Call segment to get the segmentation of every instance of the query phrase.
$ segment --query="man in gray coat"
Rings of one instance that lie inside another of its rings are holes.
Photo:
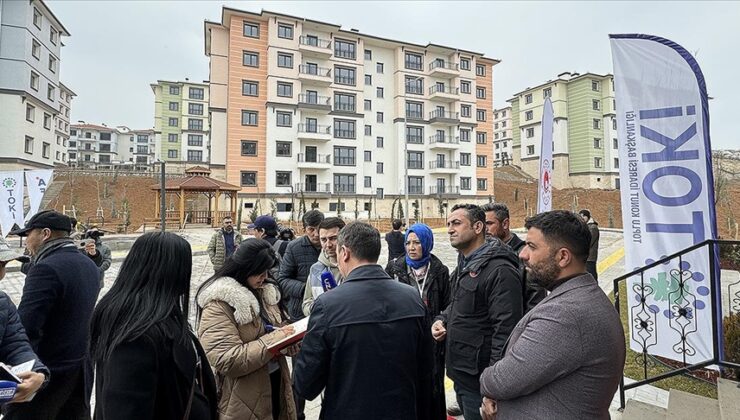
[[[548,296],[523,317],[511,333],[504,357],[483,372],[480,379],[484,418],[501,420],[512,419],[608,419],[610,403],[622,376],[625,359],[625,342],[623,329],[617,312],[592,276],[585,271],[591,236],[585,222],[575,214],[567,211],[550,211],[527,219],[525,226],[528,230],[526,244],[520,255],[530,278],[551,292]]]

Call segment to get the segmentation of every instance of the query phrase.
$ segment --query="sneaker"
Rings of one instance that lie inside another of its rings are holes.
[[[453,402],[447,409],[447,414],[451,416],[456,417],[462,415],[463,413],[462,411],[456,402]]]

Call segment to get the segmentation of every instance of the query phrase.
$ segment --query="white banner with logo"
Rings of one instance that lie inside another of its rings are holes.
[[[0,229],[2,229],[2,236],[6,238],[16,223],[20,227],[24,227],[23,200],[23,196],[24,178],[23,171],[16,171],[12,172],[0,172]]]
[[[542,131],[541,136],[540,161],[538,193],[538,200],[537,213],[546,212],[552,210],[552,178],[553,156],[553,121],[554,113],[550,97],[546,97],[544,102],[541,126]]]
[[[669,40],[647,35],[610,35],[613,61],[618,128],[622,211],[623,218],[626,272],[637,269],[710,238],[716,238],[716,226],[709,132],[708,100],[704,78],[696,61],[683,47]],[[631,350],[696,364],[713,357],[712,329],[712,310],[719,310],[719,303],[711,301],[709,248],[705,247],[645,271],[642,276],[632,276],[627,283]]]
[[[46,170],[33,170],[25,172],[26,183],[30,207],[25,217],[26,222],[31,217],[38,212],[45,192],[50,184],[53,170],[50,169]]]

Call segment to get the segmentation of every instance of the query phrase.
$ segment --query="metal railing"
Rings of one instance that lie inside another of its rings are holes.
[[[429,137],[430,144],[440,143],[447,144],[459,144],[459,137],[455,137],[444,135],[435,134]]]
[[[407,143],[412,144],[424,144],[423,137],[420,135],[407,135],[406,137]]]
[[[356,111],[356,105],[354,104],[337,102],[335,101],[334,105],[334,109],[335,111],[354,112]]]
[[[331,185],[328,183],[297,183],[295,187],[296,192],[317,193],[331,193]]]
[[[298,133],[304,133],[327,134],[331,135],[331,128],[330,126],[314,124],[298,123]]]
[[[440,60],[433,60],[429,65],[429,70],[442,69],[444,69],[456,71],[459,69],[459,65],[456,63]]]
[[[459,194],[460,189],[459,186],[439,186],[433,185],[435,186],[430,186],[430,194]]]
[[[627,324],[633,328],[629,331],[633,344],[641,348],[634,356],[630,354],[630,346],[627,342],[627,357],[634,357],[642,367],[643,379],[626,385],[623,377],[619,385],[620,408],[625,408],[625,391],[658,381],[714,365],[724,368],[740,369],[740,360],[728,361],[719,345],[725,315],[720,316],[718,307],[724,307],[728,316],[740,313],[740,279],[723,284],[719,275],[723,265],[737,272],[740,268],[740,241],[713,240],[709,239],[653,262],[647,259],[648,264],[613,280],[615,309],[621,313],[621,300],[620,283],[632,279],[632,284],[627,283],[626,304],[629,310]],[[698,328],[702,317],[711,317],[712,333],[712,356],[707,360],[689,364],[686,357],[698,353],[691,339],[699,335]],[[662,344],[669,340],[675,356],[672,362],[666,364],[656,356],[650,354],[651,348],[657,345],[659,336]],[[649,372],[660,364],[669,370],[653,375]],[[668,317],[667,327],[664,321],[658,323],[658,317]],[[709,267],[708,272],[699,272],[702,266]],[[660,302],[668,308],[661,312]],[[701,261],[705,257],[709,261]]]
[[[414,85],[407,83],[405,88],[405,92],[409,94],[416,94],[421,95],[423,94],[423,90],[422,86]]]
[[[458,95],[459,93],[459,88],[446,86],[434,85],[429,88],[429,94],[431,95],[436,93],[440,93],[454,95]]]
[[[331,69],[327,68],[310,66],[306,65],[299,65],[299,73],[301,74],[317,76],[322,77],[330,77]]]
[[[339,194],[347,193],[354,194],[356,190],[355,185],[349,184],[335,184],[333,190],[334,193]]]
[[[329,49],[331,46],[331,41],[326,39],[311,37],[303,36],[299,36],[299,43],[302,45]]]
[[[406,118],[411,119],[423,119],[423,116],[421,111],[406,111]]]
[[[356,83],[356,78],[353,77],[341,76],[335,74],[334,81],[334,83],[346,85],[350,85],[354,86]]]
[[[331,164],[331,155],[317,154],[312,154],[298,153],[298,162],[307,163],[327,164]]]
[[[458,120],[459,118],[459,113],[440,110],[435,110],[431,112],[430,113],[430,119],[443,119]]]
[[[302,104],[318,105],[325,106],[331,106],[331,99],[330,97],[314,95],[304,94],[298,94],[298,102]]]
[[[459,169],[460,165],[459,161],[443,160],[434,160],[429,162],[429,169]]]
[[[407,165],[408,169],[423,169],[423,161],[415,160],[409,160],[408,162],[407,160]]]

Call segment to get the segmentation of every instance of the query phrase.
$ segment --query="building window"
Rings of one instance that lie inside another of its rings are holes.
[[[38,60],[40,60],[40,58],[41,46],[39,42],[34,39],[32,39],[32,56]]]
[[[463,70],[470,70],[470,61],[469,59],[461,58],[460,61],[460,69]]]
[[[461,177],[460,180],[460,189],[463,190],[471,190],[471,178],[469,177]]]
[[[26,109],[26,120],[30,122],[34,122],[35,120],[35,108],[32,104],[27,104]]]
[[[377,87],[376,90],[376,97],[379,98],[383,98],[384,96],[384,88],[380,87]]]
[[[532,94],[526,94],[525,97],[525,104],[531,104],[533,99],[532,96]]]
[[[245,37],[258,38],[259,38],[259,31],[260,27],[258,23],[253,23],[245,21],[244,20],[243,29],[243,34]]]
[[[365,176],[364,179],[364,187],[367,188],[371,188],[372,186],[372,177],[368,176]]]
[[[370,75],[365,75],[365,85],[372,85],[372,76]]]
[[[243,65],[245,66],[254,67],[258,67],[259,65],[259,54],[254,52],[244,51],[243,52]]]
[[[527,155],[534,155],[534,145],[530,145],[528,146],[527,147]]]
[[[285,53],[280,52],[279,54],[278,52],[278,67],[285,68],[293,68],[293,54]]]
[[[593,119],[593,129],[601,129],[601,120],[599,119]]]
[[[471,106],[469,105],[461,105],[461,116],[464,117],[468,118],[471,117]]]
[[[188,134],[188,146],[197,146],[202,147],[203,143],[203,135],[192,134]]]
[[[34,8],[33,11],[33,24],[39,29],[41,29],[42,21],[42,16],[38,9]]]
[[[172,85],[170,86],[169,87],[169,94],[172,95],[180,95],[180,88],[181,87]]]
[[[423,144],[423,127],[413,126],[406,126],[406,142],[413,144]]]
[[[368,61],[372,60],[372,51],[367,49],[365,49],[364,52],[364,60]]]
[[[423,103],[417,102],[409,102],[407,101],[405,106],[406,110],[406,118],[410,118],[421,119],[423,118]]]
[[[241,124],[244,126],[257,126],[258,124],[258,112],[254,111],[242,110],[241,120]]]
[[[601,101],[593,99],[595,100],[592,100],[592,109],[595,110],[600,110],[600,102]]]
[[[602,139],[600,138],[594,138],[593,141],[593,145],[594,149],[601,149],[602,147]]]
[[[476,159],[477,163],[477,167],[481,168],[485,168],[487,163],[487,156],[485,155],[477,155]]]
[[[365,99],[363,103],[365,112],[366,111],[371,111],[372,109],[372,101],[367,99]]]
[[[531,138],[534,137],[534,128],[527,128],[526,131],[526,136],[527,138]]]
[[[50,101],[54,101],[55,95],[55,88],[52,86],[48,86],[47,89],[47,97]]]
[[[177,158],[178,156],[178,150],[174,149],[169,149],[168,152],[168,158],[173,159]]]
[[[599,157],[595,157],[594,160],[594,167],[597,168],[601,168],[602,166],[602,159]]]
[[[334,174],[334,192],[337,193],[341,192],[350,193],[355,193],[355,175],[351,174]]]
[[[600,91],[600,83],[597,81],[592,81],[591,84],[592,91]]]
[[[376,63],[376,72],[380,74],[382,74],[384,71],[384,64],[382,63]]]
[[[336,57],[354,60],[356,59],[356,44],[353,42],[338,39],[334,39],[334,54]]]
[[[195,103],[189,103],[188,106],[188,113],[192,115],[203,115],[203,104]]]
[[[616,118],[612,118],[612,128],[613,130],[617,130],[617,122]]]
[[[460,89],[461,93],[468,94],[472,93],[471,92],[471,83],[468,81],[461,81],[460,84]]]
[[[334,146],[334,166],[356,166],[355,157],[356,149],[353,147],[346,147]]]
[[[39,75],[32,71],[31,73],[30,80],[30,86],[33,90],[38,91],[39,87]]]
[[[174,133],[168,133],[168,142],[173,143],[179,142],[178,141],[178,134]]]
[[[376,165],[376,173],[379,174],[383,174],[384,172],[384,163],[382,162],[377,162]]]
[[[172,111],[179,111],[179,102],[169,102],[169,110]]]
[[[405,55],[405,68],[412,70],[422,70],[423,64],[423,58],[421,54],[406,52]]]
[[[355,121],[349,120],[334,119],[334,138],[354,139],[356,138],[355,131]]]
[[[335,92],[334,97],[334,110],[337,111],[351,112],[355,112],[356,108],[356,99],[355,95],[337,92]],[[366,106],[368,101],[365,101]]]
[[[525,112],[525,120],[528,121],[532,120],[533,118],[533,111],[530,110]]]
[[[476,143],[479,144],[486,144],[487,142],[487,133],[485,132],[477,131],[476,134]]]
[[[276,171],[276,186],[290,186],[291,182],[292,172],[288,171]]]
[[[187,161],[192,162],[202,162],[203,160],[203,152],[200,150],[188,150],[187,153]]]
[[[178,118],[171,117],[169,118],[168,119],[168,125],[171,127],[177,127],[178,125]]]
[[[54,27],[50,28],[50,42],[55,45],[57,45],[58,36],[59,32],[55,29],[53,28]]]
[[[485,178],[477,178],[477,190],[480,191],[486,191],[487,189],[487,179]]]
[[[371,162],[372,160],[372,152],[370,151],[364,151],[364,161],[367,162]]]
[[[476,65],[476,75],[479,76],[484,76],[486,75],[485,66],[483,65]]]
[[[190,87],[189,90],[189,98],[192,99],[199,100],[203,100],[204,98],[204,89],[202,88]]]
[[[293,39],[293,25],[279,24],[278,27],[278,36],[279,38],[288,39]]]
[[[241,155],[244,156],[257,156],[257,142],[255,141],[250,141],[242,140],[241,143]]]
[[[364,135],[367,136],[371,136],[372,134],[372,126],[370,125],[365,125],[364,128]]]
[[[460,165],[463,166],[471,166],[471,154],[469,153],[460,153]]]
[[[424,169],[424,165],[423,161],[424,157],[424,153],[419,151],[408,151],[407,154],[407,163],[408,169]]]
[[[467,129],[460,129],[460,141],[463,142],[470,142],[470,133],[471,131]]]
[[[614,169],[618,169],[619,167],[619,160],[618,158],[614,158]]]
[[[292,90],[293,86],[293,84],[291,83],[279,82],[277,84],[277,96],[280,97],[291,97],[292,99],[293,94]]]
[[[26,136],[25,135],[24,151],[28,154],[33,154],[34,143],[34,139],[32,137]]]
[[[355,69],[347,67],[335,66],[335,73],[334,82],[338,84],[355,86]]]
[[[241,179],[241,186],[252,187],[257,185],[257,173],[252,171],[241,171],[240,175]]]
[[[292,114],[288,112],[278,112],[276,113],[277,121],[277,126],[280,127],[291,127],[292,125]]]
[[[376,137],[376,147],[379,148],[383,148],[384,146],[384,137]]]
[[[407,181],[408,185],[408,190],[409,194],[423,194],[424,181],[424,177],[414,176],[409,176]]]
[[[258,96],[258,89],[259,85],[258,82],[243,80],[242,83],[242,95],[245,96]]]
[[[552,92],[551,88],[545,88],[543,91],[543,98],[547,98],[552,96]]]
[[[618,149],[618,145],[619,143],[617,138],[613,138],[613,149]]]
[[[51,121],[52,119],[50,114],[46,113],[44,113],[43,121],[43,125],[45,129],[50,130],[51,128]]]
[[[486,110],[484,109],[478,109],[476,112],[476,120],[479,121],[483,122],[486,121]]]
[[[486,95],[486,91],[485,88],[481,87],[477,87],[476,90],[476,98],[481,99],[485,99]]]
[[[382,112],[377,112],[376,115],[376,122],[381,123],[385,122],[384,121],[384,113]]]
[[[281,157],[291,157],[292,155],[292,143],[290,142],[282,142],[278,141],[277,143],[276,141],[276,156]]]

